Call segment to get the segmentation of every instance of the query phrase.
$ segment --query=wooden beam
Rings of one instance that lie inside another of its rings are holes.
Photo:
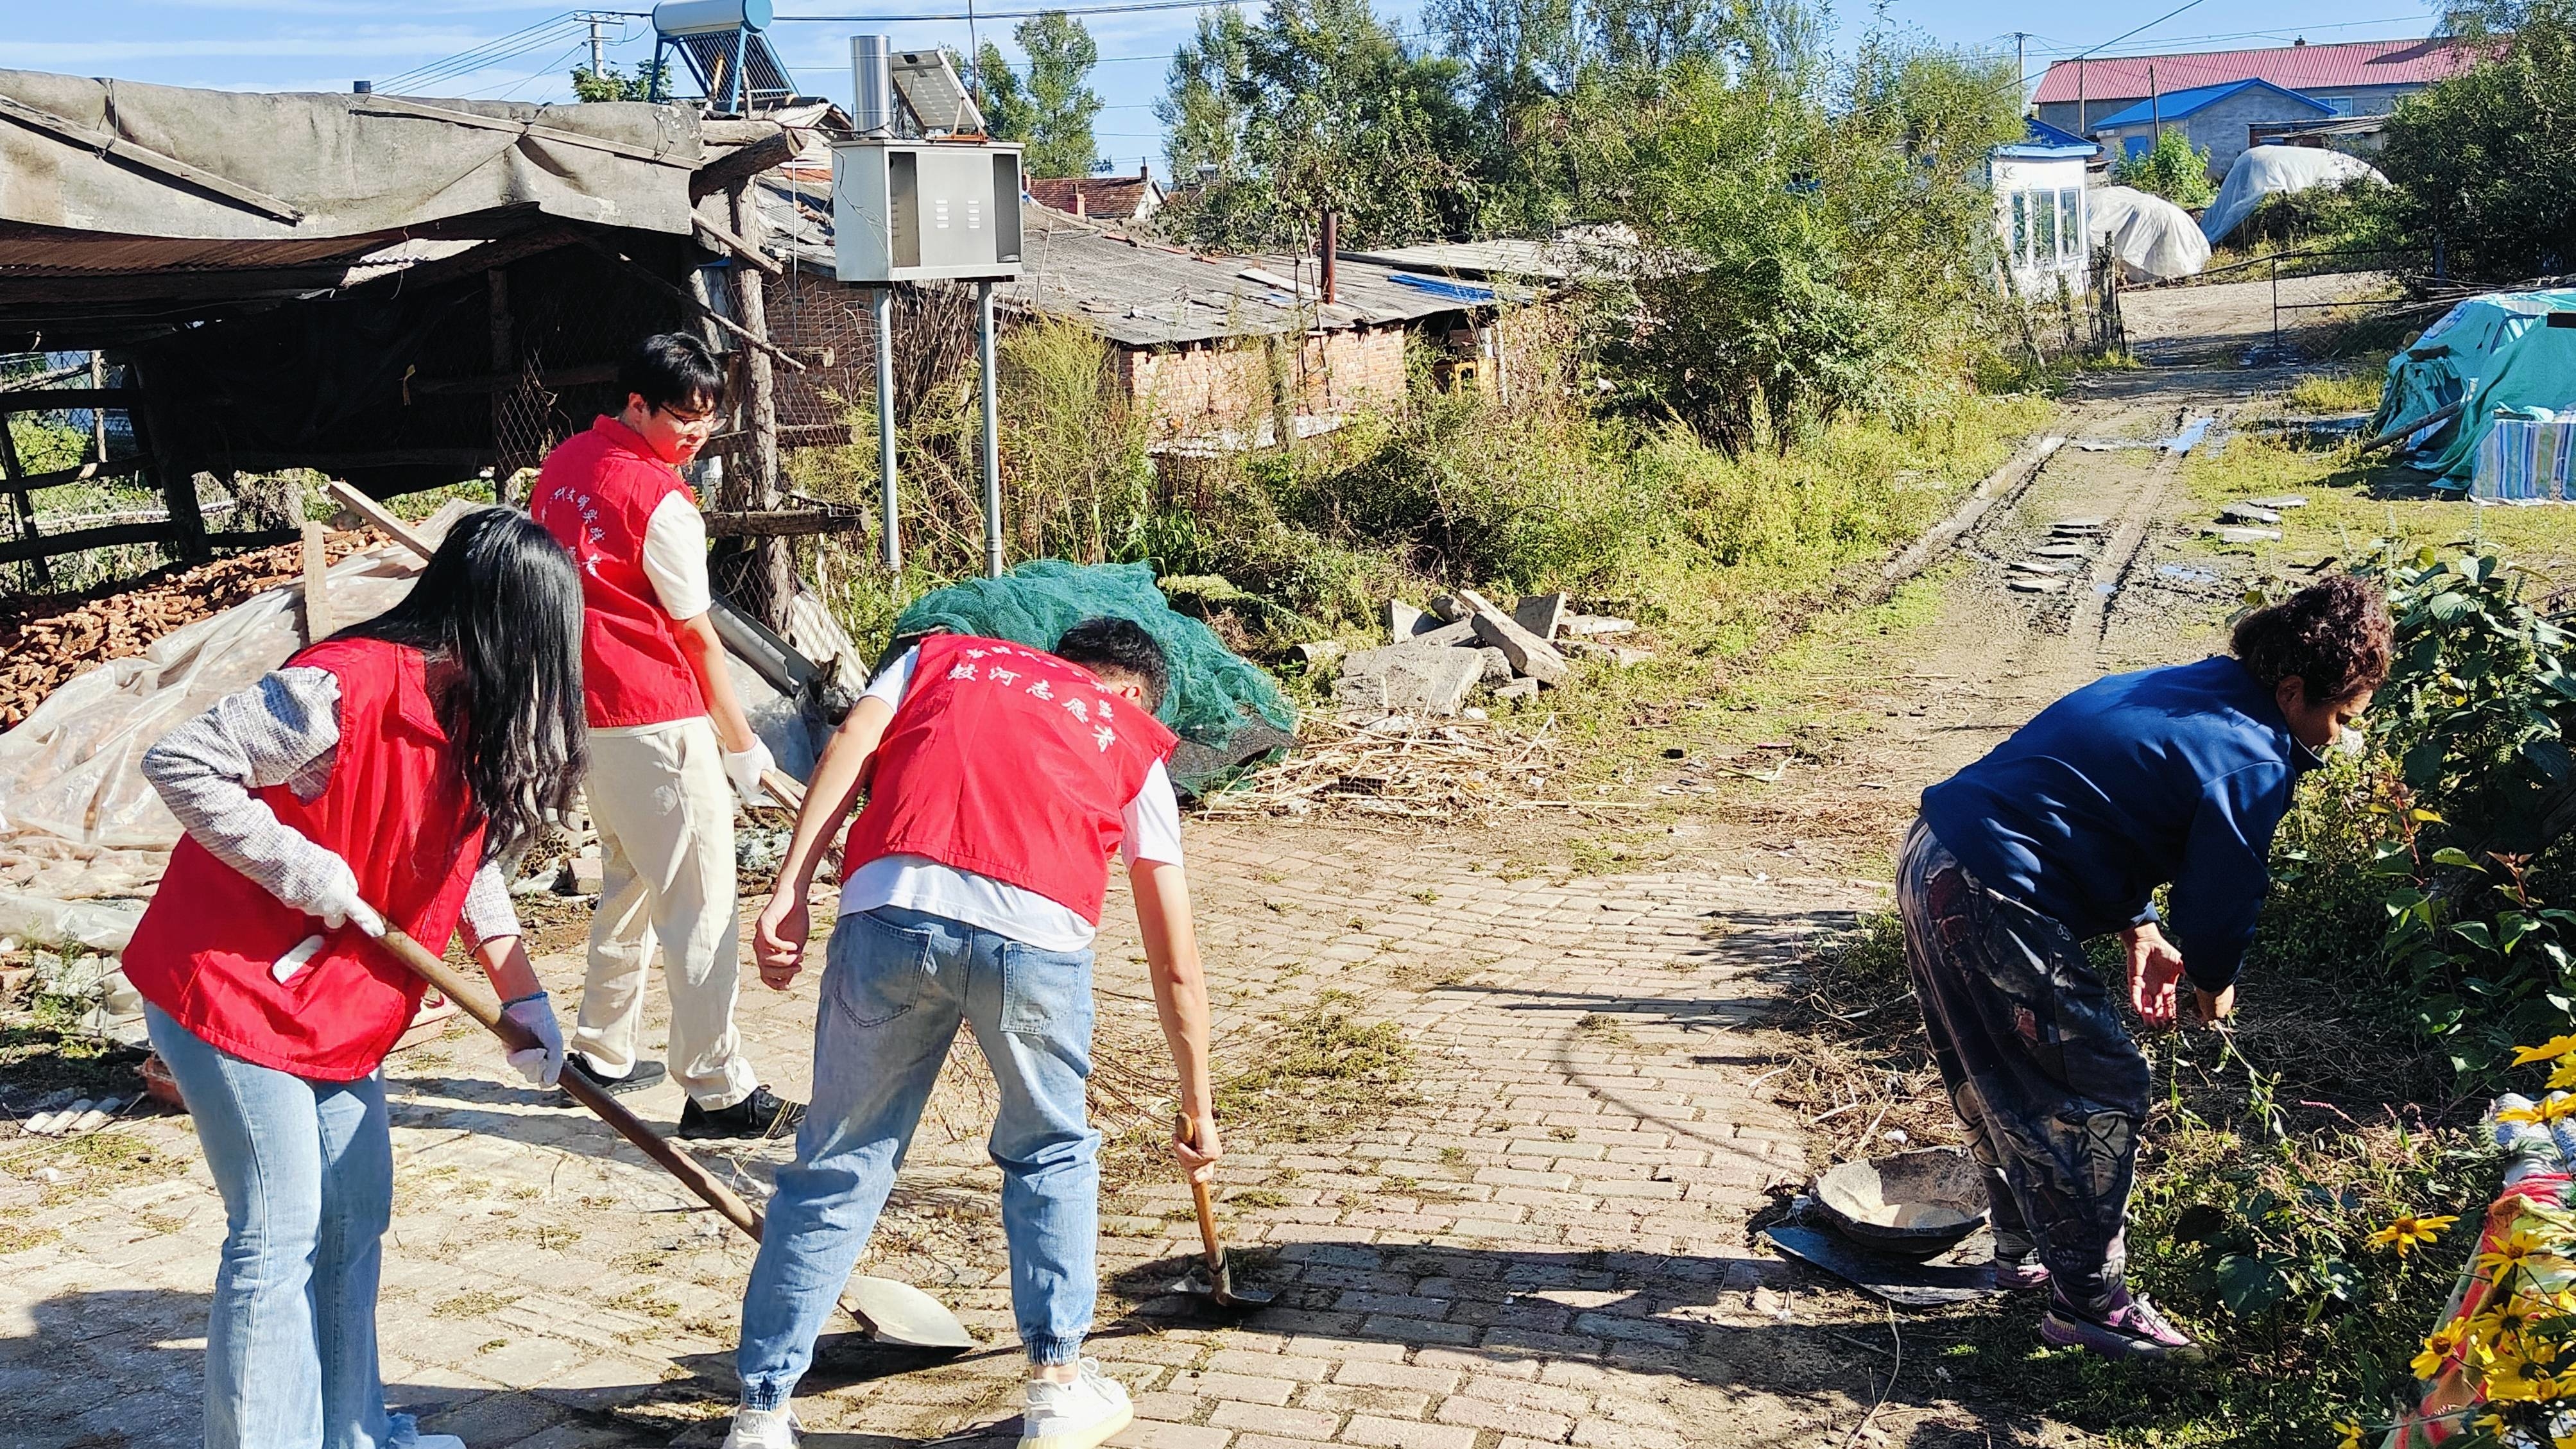
[[[0,489],[23,494],[32,490],[88,481],[93,479],[126,476],[143,471],[150,466],[148,458],[138,455],[122,459],[82,464],[75,467],[21,477],[0,485]]]
[[[751,476],[747,502],[757,511],[774,511],[779,505],[780,448],[775,372],[769,355],[755,351],[747,356],[749,383],[745,412],[751,439]],[[774,631],[784,635],[795,587],[792,546],[782,537],[766,537],[756,546],[763,621]],[[732,278],[736,312],[746,328],[766,341],[766,281],[759,271],[736,268]],[[755,256],[765,222],[758,209],[755,180],[747,178],[731,189],[730,208],[743,248]]]
[[[697,168],[690,177],[689,190],[693,200],[716,192],[728,190],[735,184],[793,159],[801,149],[801,144],[786,128],[780,128],[767,138],[743,146]]]
[[[20,483],[24,467],[5,417],[0,417],[0,473],[13,488],[19,538],[26,540],[34,540],[42,536],[30,492]],[[39,589],[50,592],[53,587],[51,572],[43,554],[39,553],[30,557],[31,571]]]
[[[426,562],[435,550],[405,523],[383,508],[377,501],[343,481],[333,479],[326,482],[325,490],[328,495],[407,548]]]
[[[693,218],[697,231],[717,244],[712,249],[726,252],[774,277],[785,275],[783,266],[763,253],[749,241],[701,214],[694,214]]]
[[[846,508],[818,509],[810,508],[727,513],[710,511],[704,518],[707,531],[711,537],[780,538],[820,534],[865,532],[871,526],[871,515],[863,509]]]
[[[173,301],[225,301],[269,297],[291,297],[338,287],[346,280],[346,262],[319,266],[166,272],[100,273],[91,275],[0,279],[0,304],[13,306],[127,302],[140,304]]]
[[[290,224],[301,223],[306,214],[287,202],[116,135],[98,131],[8,97],[0,95],[0,117],[81,149],[214,195],[236,205]]]
[[[700,302],[684,288],[670,282],[601,240],[586,234],[576,233],[573,240],[595,252],[627,267],[678,301],[694,314],[798,372],[809,370],[804,363]]]
[[[435,286],[459,277],[479,274],[521,259],[575,243],[579,235],[569,223],[538,227],[516,235],[493,240],[458,254],[367,279],[351,290],[389,286],[408,288]]]
[[[695,163],[649,149],[533,123],[499,119],[389,96],[371,95],[364,103],[351,107],[353,114],[432,120],[479,129],[513,133],[524,138],[594,150],[654,164],[680,168],[692,168]]]
[[[479,470],[494,463],[489,449],[422,447],[418,448],[393,448],[367,452],[329,453],[235,451],[221,455],[219,462],[236,471],[261,472],[293,468],[308,468],[334,474],[353,469],[417,466],[455,467]]]
[[[132,407],[135,396],[127,389],[83,388],[40,388],[0,392],[0,413]]]
[[[0,542],[0,564],[125,544],[151,542],[169,543],[174,541],[178,530],[172,521],[165,519],[151,522],[107,526],[53,535]]]
[[[327,573],[326,529],[322,524],[308,520],[300,528],[305,643],[309,646],[334,632],[335,624],[328,596]]]
[[[416,379],[408,384],[409,390],[416,395],[479,394],[507,391],[518,386],[525,375],[513,370],[475,377]],[[541,373],[537,379],[539,385],[550,390],[614,382],[618,371],[618,364],[602,363]]]

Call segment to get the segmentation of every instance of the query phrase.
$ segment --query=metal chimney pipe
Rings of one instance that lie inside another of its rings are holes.
[[[894,128],[894,100],[890,68],[891,47],[887,35],[863,35],[850,38],[854,78],[854,124],[861,135],[889,135]]]
[[[1320,264],[1320,295],[1322,303],[1333,304],[1337,301],[1338,216],[1334,210],[1328,209],[1323,213]]]

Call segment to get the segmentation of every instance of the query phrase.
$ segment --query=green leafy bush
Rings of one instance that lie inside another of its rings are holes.
[[[2210,176],[2211,152],[2194,146],[2181,128],[2163,130],[2145,152],[2113,162],[2110,174],[2114,183],[2150,192],[2190,211],[2205,208],[2216,198],[2216,187]]]

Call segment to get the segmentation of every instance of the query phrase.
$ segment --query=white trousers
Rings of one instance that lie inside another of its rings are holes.
[[[588,804],[601,841],[603,885],[589,942],[586,980],[571,1048],[584,1052],[609,1076],[629,1072],[638,1061],[647,972],[658,945],[672,1006],[666,1060],[670,1075],[703,1109],[721,1109],[749,1096],[759,1079],[744,1058],[734,1018],[740,972],[733,792],[723,770],[720,745],[710,721],[703,716],[639,729],[591,732]]]

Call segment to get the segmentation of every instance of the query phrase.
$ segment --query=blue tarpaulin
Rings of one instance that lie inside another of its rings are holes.
[[[2430,416],[2455,403],[2463,404],[2458,415],[2400,445],[2399,457],[2424,470],[2463,480],[2470,476],[2480,443],[2493,428],[2498,414],[2536,408],[2556,411],[2576,406],[2576,327],[2547,325],[2552,313],[2576,313],[2576,289],[2486,294],[2460,303],[2390,361],[2374,434]]]
[[[1446,299],[1463,303],[1488,304],[1498,301],[1498,294],[1491,288],[1411,273],[1398,272],[1391,275],[1391,281]]]

